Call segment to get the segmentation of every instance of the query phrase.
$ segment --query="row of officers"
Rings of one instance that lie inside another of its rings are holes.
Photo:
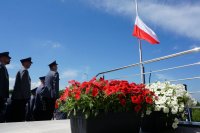
[[[9,52],[2,52],[4,53],[0,53],[0,122],[18,122],[36,120],[50,120],[53,118],[53,114],[55,109],[55,104],[56,100],[59,96],[59,74],[57,71],[58,67],[56,66],[59,65],[55,61],[49,64],[50,72],[45,76],[40,77],[41,85],[35,89],[31,90],[31,80],[28,69],[31,67],[32,63],[33,63],[31,58],[29,57],[30,58],[21,59],[20,61],[22,65],[22,69],[17,72],[16,77],[16,78],[13,90],[11,97],[9,97],[9,75],[7,70],[6,65],[10,64],[11,58],[9,55]]]

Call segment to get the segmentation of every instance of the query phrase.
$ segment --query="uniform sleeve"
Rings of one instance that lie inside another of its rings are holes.
[[[56,98],[60,97],[58,96],[59,90],[59,76],[58,72],[56,72],[53,79],[53,80],[54,94]]]
[[[1,91],[2,89],[6,89],[4,87],[4,84],[3,84],[5,81],[5,76],[4,78],[5,73],[4,75],[5,71],[4,69],[0,64],[0,87]]]
[[[53,90],[55,90],[56,84],[56,73],[55,75],[54,73],[52,82],[53,86]]]
[[[57,88],[58,86],[57,85],[59,81],[59,75],[60,74],[56,73],[55,74],[53,77],[53,89],[55,90],[59,88]]]
[[[30,90],[30,82],[28,72],[27,70],[26,70],[22,72],[21,77],[21,82],[22,80],[21,85],[21,89],[25,91],[26,90]]]

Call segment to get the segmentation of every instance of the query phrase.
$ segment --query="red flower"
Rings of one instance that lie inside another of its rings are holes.
[[[136,105],[134,109],[136,111],[134,112],[139,112],[141,109],[142,108],[141,105]]]
[[[136,86],[132,89],[133,94],[134,93],[136,93],[136,94],[141,92],[141,89]]]
[[[89,82],[91,83],[95,81],[96,81],[96,77],[93,77]]]
[[[106,89],[105,92],[107,96],[108,96],[112,94],[112,90],[110,89]]]
[[[65,89],[65,91],[58,100],[55,105],[57,109],[58,108],[63,106],[67,108],[71,111],[73,111],[74,110],[70,110],[72,104],[73,105],[81,109],[83,108],[87,108],[82,106],[82,102],[88,102],[84,100],[88,100],[92,97],[93,101],[94,99],[94,105],[99,104],[99,102],[103,102],[103,103],[100,104],[102,109],[105,109],[104,105],[105,106],[113,106],[104,102],[106,102],[109,101],[113,102],[113,105],[119,105],[122,110],[122,108],[126,109],[131,108],[136,112],[140,112],[143,111],[143,106],[145,110],[145,107],[151,105],[154,101],[154,97],[157,98],[154,93],[146,88],[144,84],[129,83],[128,81],[118,80],[105,80],[104,78],[96,79],[96,77],[95,77],[91,80],[86,82],[80,83],[74,80],[70,81],[69,80],[70,86],[70,87]],[[118,108],[113,108],[111,107],[112,110]],[[63,104],[67,102],[70,104]],[[91,108],[90,105],[88,108]],[[73,100],[70,99],[72,98]]]
[[[126,100],[124,99],[120,99],[120,102],[122,106],[125,106],[126,104]]]
[[[150,97],[146,97],[146,101],[148,104],[152,104],[153,102],[152,98]]]
[[[92,92],[92,96],[95,97],[98,95],[98,88],[93,88]]]
[[[58,99],[55,103],[55,109],[58,109],[59,108]]]
[[[152,93],[150,93],[151,91],[146,89],[144,90],[143,91],[143,95],[148,95]]]
[[[87,87],[85,93],[86,94],[88,94],[90,91],[90,87]]]
[[[78,93],[75,94],[75,99],[78,100],[80,100],[80,94]]]
[[[123,99],[124,97],[124,95],[123,94],[119,94],[118,97],[119,99]]]
[[[140,104],[142,101],[142,100],[141,96],[136,97],[138,96],[131,96],[131,99],[132,103],[136,104]]]
[[[120,102],[122,106],[125,106],[126,105],[126,101],[124,95],[123,94],[119,94],[118,97]]]
[[[69,88],[66,88],[66,89],[62,95],[61,95],[60,99],[61,101],[65,101],[67,98],[68,97],[70,96],[70,92]]]
[[[81,84],[81,88],[85,88],[88,87],[88,82],[84,82]]]
[[[99,81],[104,81],[104,77],[100,77]]]
[[[72,81],[68,81],[68,83],[73,85],[73,83],[74,85],[76,81],[74,80],[70,80]]]
[[[70,80],[72,81],[68,81],[68,83],[74,86],[79,86],[80,84],[80,83],[74,80]]]
[[[74,96],[76,100],[80,100],[81,96],[81,91],[79,90],[74,90],[74,92],[75,96]]]

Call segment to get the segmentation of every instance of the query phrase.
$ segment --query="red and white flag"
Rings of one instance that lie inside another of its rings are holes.
[[[157,36],[154,32],[154,31],[149,28],[139,17],[140,16],[137,16],[135,22],[134,28],[133,35],[134,36],[140,39],[146,40],[148,42],[152,44],[158,44],[160,43]]]

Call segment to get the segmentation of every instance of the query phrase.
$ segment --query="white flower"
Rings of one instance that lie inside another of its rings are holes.
[[[173,89],[170,89],[166,91],[165,95],[168,96],[172,96],[173,94]]]
[[[155,105],[154,110],[157,111],[161,111],[161,109],[166,113],[171,113],[176,115],[177,114],[182,114],[184,111],[184,109],[186,106],[191,107],[196,105],[197,103],[197,101],[193,99],[189,93],[185,90],[185,86],[181,84],[172,84],[169,82],[158,82],[147,85],[147,89],[148,88],[154,92],[158,97],[159,98],[155,101]]]
[[[171,104],[174,105],[178,105],[178,103],[177,99],[175,100],[176,99],[172,100]]]
[[[154,91],[157,96],[161,94],[161,92],[159,91]]]
[[[158,100],[155,101],[156,104],[165,104],[167,99],[166,98],[165,96],[160,96],[159,95]]]
[[[176,117],[174,120],[174,124],[173,122],[172,126],[174,129],[178,128],[179,121]]]
[[[175,117],[174,122],[177,124],[179,124],[179,120],[176,118]]]
[[[161,106],[157,105],[156,105],[154,110],[157,111],[161,111]]]
[[[164,113],[169,113],[169,108],[168,107],[164,107],[163,110]]]
[[[179,106],[184,108],[185,106],[183,102],[182,101],[179,105]]]
[[[172,106],[171,101],[168,101],[167,104],[168,107],[171,108],[173,107],[173,104]]]
[[[172,115],[173,114],[177,114],[178,112],[178,107],[174,106],[171,110]]]
[[[183,112],[184,111],[184,107],[179,107],[179,112]]]
[[[178,128],[178,124],[177,123],[173,123],[172,125],[173,129],[174,129]]]

